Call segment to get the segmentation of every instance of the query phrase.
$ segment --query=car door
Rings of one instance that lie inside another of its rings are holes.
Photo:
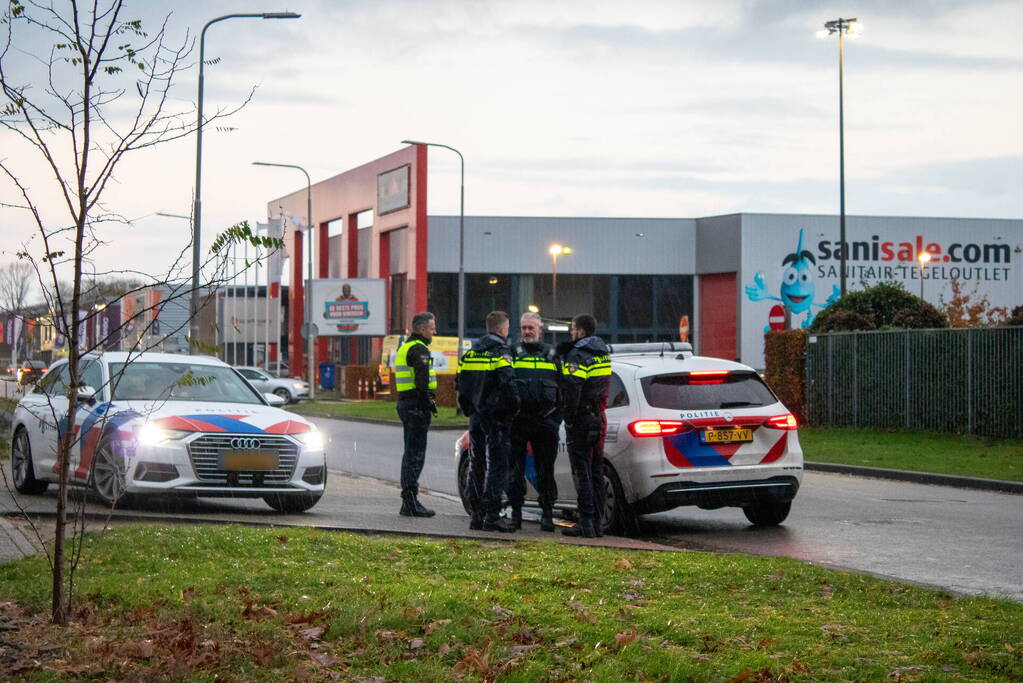
[[[67,393],[69,382],[68,364],[64,362],[51,369],[32,395],[33,400],[31,407],[27,406],[33,417],[34,426],[30,430],[30,443],[33,459],[37,472],[48,477],[52,476],[55,472],[59,435],[65,423],[68,403]]]
[[[271,391],[269,384],[269,378],[264,375],[260,372],[249,368],[239,368],[238,371],[258,392],[262,393]]]

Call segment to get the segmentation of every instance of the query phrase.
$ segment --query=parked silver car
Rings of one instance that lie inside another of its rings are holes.
[[[235,368],[254,388],[261,392],[275,394],[289,403],[309,398],[309,386],[307,382],[299,379],[274,377],[262,369],[255,367],[241,366]]]

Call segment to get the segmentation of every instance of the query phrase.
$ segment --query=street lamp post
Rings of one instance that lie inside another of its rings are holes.
[[[573,253],[573,249],[557,243],[550,245],[548,251],[552,257],[552,318],[556,320],[558,315],[557,302],[557,260],[559,255],[568,255]]]
[[[305,301],[304,312],[307,343],[307,366],[309,390],[309,399],[315,399],[314,348],[314,339],[312,317],[312,302],[310,289],[314,278],[314,263],[313,254],[314,234],[312,222],[311,197],[311,179],[307,171],[299,165],[263,162],[255,161],[253,165],[273,167],[290,168],[299,170],[305,175],[307,182],[307,195],[308,273],[309,287],[304,289],[304,297]]]
[[[205,24],[201,32],[200,43],[197,103],[195,190],[193,212],[192,279],[192,287],[190,307],[191,317],[190,331],[193,342],[198,341],[199,331],[198,315],[200,304],[199,288],[201,251],[200,247],[201,235],[201,176],[204,74],[204,43],[206,31],[212,24],[234,18],[289,19],[298,18],[302,15],[292,12],[273,12],[269,13],[246,13],[225,15],[211,20]]]
[[[460,209],[459,232],[459,261],[457,305],[458,309],[457,317],[458,337],[457,355],[461,357],[463,341],[465,334],[465,312],[464,299],[465,283],[464,260],[464,200],[465,194],[464,189],[465,167],[464,158],[461,152],[455,148],[444,144],[411,140],[402,140],[402,144],[431,146],[444,148],[456,153],[460,160]]]
[[[851,38],[858,38],[862,31],[862,26],[856,18],[841,18],[824,23],[824,29],[818,32],[818,37],[825,38],[833,34],[838,33],[839,77],[839,110],[840,166],[840,293],[843,297],[846,292],[846,262],[847,258],[845,196],[844,171],[844,36],[848,35]]]
[[[932,255],[926,251],[920,251],[917,258],[920,268],[920,298],[924,299],[924,269],[926,264],[931,261]]]

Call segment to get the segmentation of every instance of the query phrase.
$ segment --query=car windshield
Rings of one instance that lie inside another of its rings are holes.
[[[730,372],[726,377],[712,379],[693,377],[686,373],[645,377],[640,380],[646,400],[651,407],[678,410],[699,410],[761,406],[774,404],[778,400],[755,372]]]
[[[183,362],[152,362],[136,361],[129,363],[111,363],[109,367],[114,400],[161,400],[244,403],[251,404],[262,404],[261,397],[229,367]]]

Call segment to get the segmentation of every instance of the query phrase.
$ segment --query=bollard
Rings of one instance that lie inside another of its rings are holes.
[[[358,381],[358,399],[364,399],[364,383],[361,377]]]

